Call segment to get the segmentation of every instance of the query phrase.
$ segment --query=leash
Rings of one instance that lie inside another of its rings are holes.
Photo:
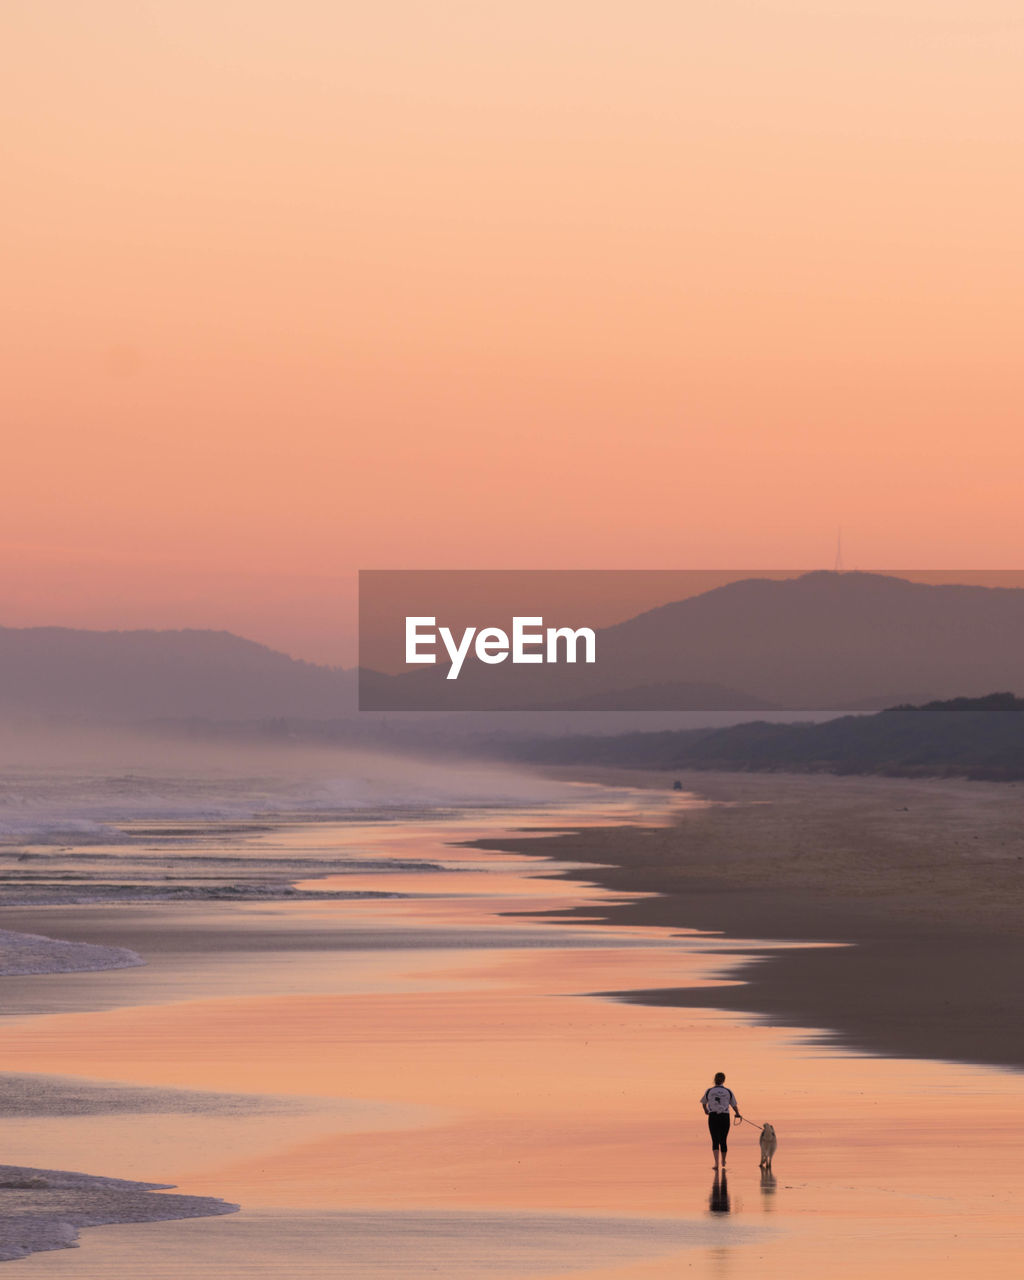
[[[745,1123],[761,1131],[764,1129],[764,1125],[759,1125],[752,1121],[747,1119],[741,1115],[737,1115],[735,1118],[737,1126],[738,1125]],[[710,1112],[707,1114],[715,1114]],[[722,1114],[729,1114],[727,1113],[719,1113]]]

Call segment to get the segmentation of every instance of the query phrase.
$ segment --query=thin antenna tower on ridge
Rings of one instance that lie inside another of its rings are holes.
[[[841,535],[842,535],[841,527],[837,530],[836,553],[835,558],[834,571],[838,574],[844,572],[843,564]]]

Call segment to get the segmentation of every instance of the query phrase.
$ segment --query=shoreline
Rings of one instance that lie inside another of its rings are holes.
[[[158,1175],[219,1217],[189,1228],[149,1226],[96,1232],[81,1255],[31,1267],[96,1279],[152,1271],[179,1280],[245,1276],[257,1256],[268,1276],[289,1277],[296,1269],[381,1277],[425,1266],[412,1252],[432,1240],[429,1269],[453,1277],[608,1272],[612,1248],[622,1275],[668,1276],[749,1263],[770,1278],[820,1273],[837,1254],[852,1258],[851,1277],[879,1267],[955,1279],[973,1264],[1007,1277],[1013,1177],[1024,1108],[1018,1080],[1008,1073],[822,1053],[749,1017],[591,998],[612,988],[705,984],[754,944],[774,947],[771,930],[746,931],[747,943],[603,927],[588,931],[556,921],[615,912],[622,892],[595,887],[592,866],[558,867],[535,856],[568,829],[582,842],[620,835],[625,849],[672,837],[690,819],[760,816],[759,803],[685,812],[656,790],[620,796],[590,785],[558,812],[546,804],[465,822],[460,815],[367,831],[318,824],[266,836],[267,854],[316,848],[333,858],[376,851],[380,868],[392,856],[435,866],[427,879],[409,869],[388,881],[409,900],[315,905],[185,902],[15,909],[7,922],[137,948],[148,964],[116,973],[8,980],[30,999],[4,1029],[5,1066],[19,1073],[21,1102],[8,1108],[7,1159],[17,1163],[3,1198],[35,1215],[67,1191],[38,1183],[76,1178],[42,1171],[101,1167],[122,1180]],[[781,1177],[757,1171],[756,1131],[737,1137],[730,1226],[709,1168],[706,1127],[695,1103],[709,1069],[730,1070],[757,1117],[782,1122]],[[935,1153],[920,1143],[921,1110],[938,1095],[954,1132],[969,1132],[980,1108],[1002,1118],[991,1144],[959,1153],[956,1197],[929,1192]],[[74,1222],[60,1219],[60,1245],[77,1226],[122,1221],[128,1206],[90,1188]],[[163,1192],[139,1191],[134,1222],[174,1207]],[[459,846],[522,843],[522,862]],[[302,1104],[266,1109],[271,1098]],[[717,1005],[722,988],[703,988]]]
[[[218,1198],[164,1193],[173,1189],[173,1184],[134,1181],[66,1171],[2,1165],[0,1169],[0,1263],[21,1260],[34,1254],[78,1247],[79,1231],[92,1227],[161,1222],[224,1215],[238,1212],[239,1206]]]
[[[712,1008],[758,1015],[774,1025],[825,1031],[828,1043],[875,1055],[953,1061],[1024,1070],[1024,1024],[1019,983],[1024,947],[1019,926],[1024,885],[1024,788],[1016,784],[951,780],[693,772],[639,773],[623,770],[546,770],[547,776],[605,784],[670,788],[677,777],[685,791],[712,802],[709,808],[684,810],[669,827],[608,828],[472,842],[475,847],[600,865],[558,875],[594,882],[611,891],[644,892],[658,896],[610,906],[597,914],[608,923],[696,929],[738,938],[846,945],[807,949],[742,948],[744,964],[738,985],[603,993],[644,1004]]]

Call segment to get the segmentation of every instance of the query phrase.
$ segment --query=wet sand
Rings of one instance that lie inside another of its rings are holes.
[[[998,1280],[1016,1275],[1024,1098],[1017,1076],[978,1067],[866,1057],[820,1041],[825,1023],[794,1031],[724,1009],[750,954],[809,954],[761,929],[735,940],[674,926],[601,919],[647,905],[633,893],[597,884],[598,872],[535,859],[549,839],[512,834],[509,826],[573,826],[574,814],[545,812],[371,829],[325,824],[252,836],[250,855],[369,849],[396,868],[327,877],[320,885],[386,886],[403,897],[6,908],[3,927],[139,950],[144,968],[6,979],[0,1058],[19,1078],[26,1108],[3,1122],[9,1160],[174,1182],[184,1196],[219,1196],[243,1206],[236,1216],[162,1225],[112,1226],[87,1234],[76,1252],[38,1254],[19,1265],[35,1277],[332,1277],[586,1277],[621,1280],[819,1276],[952,1279],[979,1267]],[[726,1069],[746,1114],[776,1123],[781,1138],[773,1176],[759,1173],[755,1130],[733,1132],[728,1178],[715,1182],[698,1097],[717,1068]],[[688,989],[718,1007],[642,1005],[589,993],[630,989]],[[637,828],[666,816],[639,798],[614,818]],[[605,840],[609,818],[579,810],[580,842]],[[983,1149],[973,1138],[979,1111],[1000,1116]],[[523,850],[498,856],[462,844],[473,836]],[[31,1079],[51,1081],[52,1104],[32,1106]],[[941,1107],[945,1139],[937,1153],[930,1118]],[[420,858],[430,871],[397,865]],[[833,949],[813,947],[814,963]]]
[[[1024,968],[1024,788],[1022,784],[778,774],[682,773],[637,775],[620,771],[561,771],[557,774],[668,789],[676,778],[712,806],[688,810],[670,827],[593,831],[491,845],[506,851],[542,851],[553,857],[608,864],[580,874],[609,888],[658,895],[610,908],[602,918],[621,924],[696,927],[738,938],[755,936],[852,944],[806,957],[790,951],[752,952],[743,987],[724,992],[649,990],[632,994],[646,1003],[727,1008],[764,1014],[782,1026],[823,1026],[841,1043],[878,1054],[947,1059],[1024,1068],[1024,1009],[1019,978]]]

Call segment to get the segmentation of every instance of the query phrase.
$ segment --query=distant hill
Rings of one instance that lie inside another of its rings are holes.
[[[898,706],[871,715],[845,716],[815,724],[754,722],[723,728],[521,741],[503,752],[536,763],[583,763],[664,770],[685,769],[764,770],[903,775],[954,775],[997,780],[1024,780],[1024,700],[1004,692],[980,698],[961,698],[918,706]]]
[[[442,664],[395,676],[363,672],[361,691],[378,711],[532,710],[581,714],[679,710],[752,712],[865,710],[1005,689],[1024,694],[1024,589],[919,584],[875,573],[812,573],[788,580],[748,579],[649,611],[598,633],[596,665],[466,666],[458,681],[446,681]],[[203,718],[212,721],[251,721],[271,718],[329,720],[356,712],[356,673],[304,662],[224,631],[95,631],[40,627],[0,629],[0,714],[124,721]]]
[[[326,718],[351,712],[355,704],[355,674],[299,661],[267,647],[223,631],[187,630],[90,631],[52,627],[34,628],[0,628],[0,714],[8,716],[53,717],[111,721],[201,717],[212,720],[249,720],[268,716]]]
[[[597,633],[598,661],[592,666],[486,666],[467,663],[457,681],[445,681],[446,666],[437,665],[394,676],[365,675],[363,703],[384,710],[441,709],[741,709],[874,710],[902,702],[920,702],[963,695],[979,697],[995,687],[1024,692],[1024,589],[922,584],[882,574],[817,572],[790,579],[748,579],[654,609]]]

